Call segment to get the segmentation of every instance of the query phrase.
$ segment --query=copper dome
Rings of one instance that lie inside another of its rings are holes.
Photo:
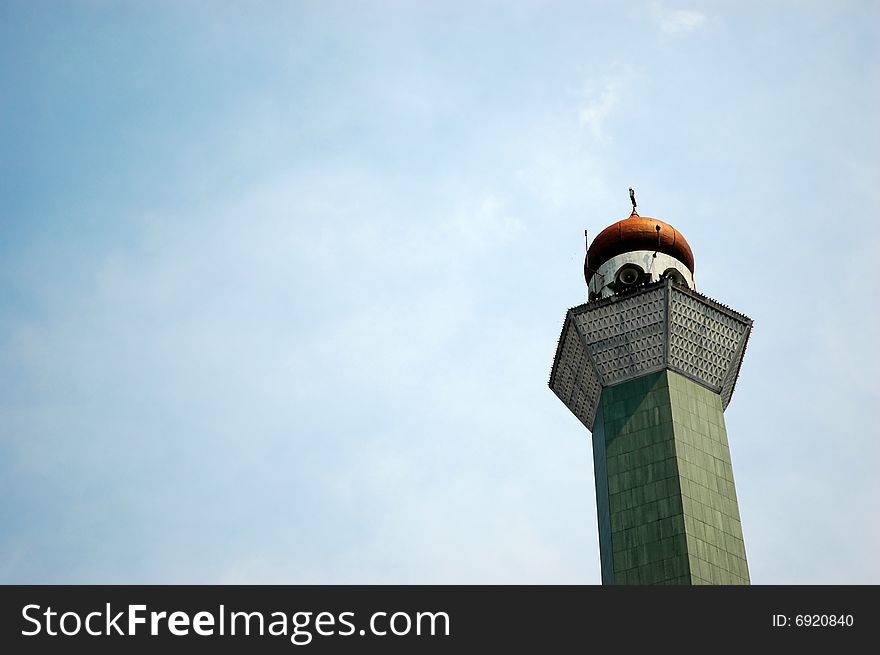
[[[683,235],[666,222],[651,217],[643,216],[634,214],[607,227],[594,238],[588,249],[587,260],[584,267],[585,277],[588,284],[594,272],[603,264],[613,257],[630,251],[645,250],[662,252],[678,259],[693,273],[694,269],[694,258],[692,250]]]

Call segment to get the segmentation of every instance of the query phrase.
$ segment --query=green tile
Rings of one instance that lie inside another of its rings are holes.
[[[610,536],[600,536],[600,546],[615,550],[613,562],[615,581],[644,584],[686,580],[721,583],[748,579],[735,494],[720,399],[717,395],[680,375],[664,371],[604,390],[600,398],[604,417],[605,471],[608,477]],[[679,565],[669,563],[677,556]]]

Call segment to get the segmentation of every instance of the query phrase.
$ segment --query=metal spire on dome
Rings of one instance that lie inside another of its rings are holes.
[[[636,208],[637,206],[634,189],[630,187],[629,190],[630,199],[633,207],[631,215],[638,215]]]

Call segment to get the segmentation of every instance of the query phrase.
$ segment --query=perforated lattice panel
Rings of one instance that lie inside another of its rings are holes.
[[[734,354],[731,364],[722,383],[721,396],[722,402],[722,406],[725,410],[731,399],[744,355],[751,329],[751,323],[746,328],[744,335],[741,337],[738,349]]]
[[[623,297],[618,302],[591,308],[588,304],[574,311],[576,323],[588,346],[598,371],[606,386],[629,379],[639,374],[660,368],[664,361],[665,313],[665,289],[661,287],[636,296]]]
[[[550,381],[551,388],[556,394],[585,426],[592,430],[599,396],[601,391],[601,385],[595,374],[580,336],[569,313],[564,324]]]
[[[746,323],[700,299],[673,287],[670,292],[669,366],[700,380],[704,385],[720,392],[735,355],[748,327]]]
[[[665,368],[676,370],[720,394],[725,409],[731,397],[752,323],[751,319],[691,290],[675,286],[668,280],[643,287],[634,293],[585,304],[568,311],[551,373],[550,387],[591,431],[602,389]]]

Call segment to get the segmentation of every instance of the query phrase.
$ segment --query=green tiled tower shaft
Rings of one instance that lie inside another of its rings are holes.
[[[679,373],[666,369],[602,389],[592,434],[597,494],[602,580],[604,584],[749,584],[749,577],[720,395]]]

